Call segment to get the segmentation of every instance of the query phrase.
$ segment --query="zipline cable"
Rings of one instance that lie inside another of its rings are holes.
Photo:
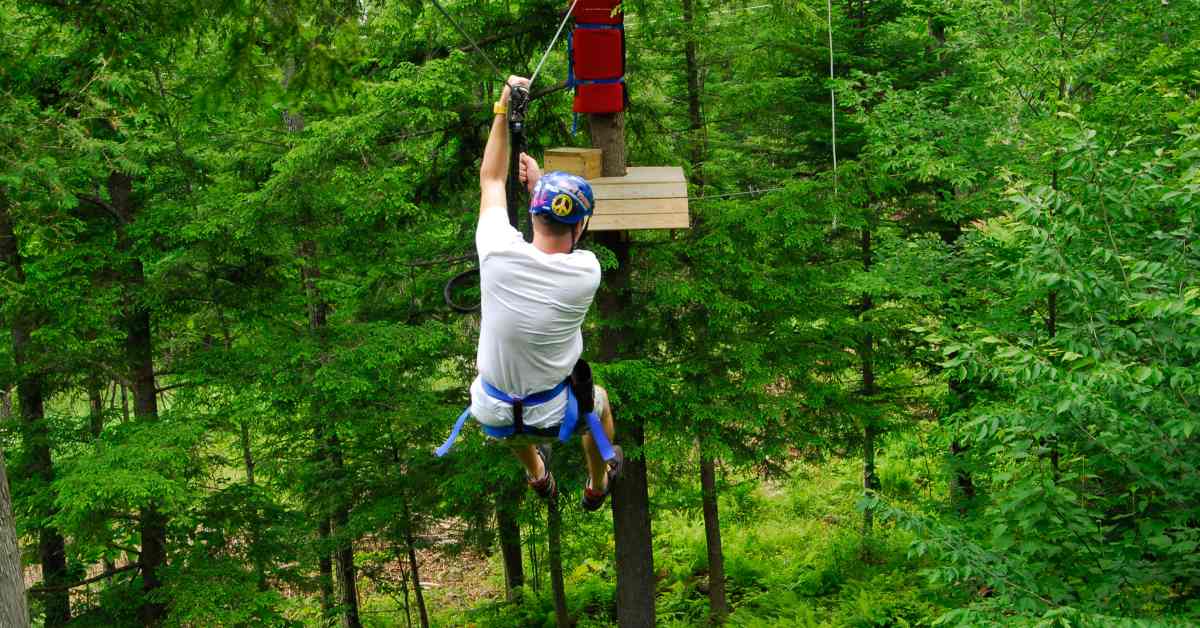
[[[531,89],[544,64],[547,59],[549,54],[556,44],[567,22],[571,17],[578,0],[573,1],[560,24],[552,40],[543,54],[530,79],[529,89]]]
[[[492,60],[466,31],[448,12],[438,0],[431,0],[434,6],[454,27],[468,42],[476,53],[484,60],[498,77],[507,85],[507,79],[504,74]],[[570,19],[578,0],[574,0],[562,20],[552,40],[544,52],[530,79],[529,86],[531,88],[546,60],[556,44],[566,24]],[[514,87],[509,83],[510,88]]]

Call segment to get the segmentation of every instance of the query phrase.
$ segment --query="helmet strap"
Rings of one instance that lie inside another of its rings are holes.
[[[583,240],[587,233],[588,227],[590,223],[590,217],[585,216],[583,220],[583,226],[578,237],[573,239],[571,248],[571,252],[574,252],[579,242]]]

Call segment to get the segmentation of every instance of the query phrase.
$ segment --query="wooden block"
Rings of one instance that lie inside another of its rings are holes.
[[[681,229],[690,227],[686,181],[681,168],[675,167],[630,167],[626,176],[597,178],[590,181],[596,198],[596,209],[588,229],[598,231],[650,229]]]
[[[549,171],[558,170],[581,176],[589,180],[600,178],[602,170],[602,150],[597,148],[576,148],[564,147],[547,149],[544,156],[543,165],[543,171]]]

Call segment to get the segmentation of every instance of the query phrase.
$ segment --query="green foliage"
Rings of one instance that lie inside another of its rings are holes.
[[[1197,615],[1200,361],[1200,238],[1199,15],[1194,3],[920,0],[835,3],[828,34],[824,1],[761,5],[688,3],[647,1],[627,4],[629,162],[684,166],[691,180],[691,230],[632,233],[627,313],[585,322],[588,355],[616,356],[595,365],[624,425],[642,424],[651,479],[660,624],[694,625],[708,620],[708,561],[694,472],[700,459],[717,461],[731,626],[1110,625],[1194,620]],[[36,382],[46,416],[6,422],[3,434],[24,553],[35,561],[40,530],[57,529],[67,540],[68,573],[79,579],[141,561],[146,512],[166,519],[162,588],[147,594],[136,569],[79,588],[73,608],[78,625],[133,625],[148,598],[166,603],[168,625],[310,625],[322,623],[320,559],[354,544],[367,625],[402,625],[397,602],[412,592],[407,549],[444,560],[493,551],[496,489],[519,477],[507,452],[470,432],[450,460],[431,458],[472,377],[477,318],[453,316],[441,302],[442,285],[471,261],[477,168],[499,80],[431,6],[410,2],[0,2],[0,208],[11,221],[22,268],[0,262],[0,324],[33,330],[23,354],[0,342],[0,402],[24,418],[16,384]],[[563,6],[539,0],[449,6],[503,70],[528,75]],[[566,509],[568,605],[581,626],[615,621],[611,521]],[[552,625],[553,608],[540,561],[521,605],[493,602],[459,609],[452,596],[426,591],[439,625]],[[530,150],[588,143],[567,131],[571,95],[555,90],[532,104]],[[525,499],[518,515],[527,552],[545,544],[540,505]],[[150,317],[151,375],[134,363],[135,313]],[[149,374],[158,412],[136,407],[131,388]],[[561,51],[552,54],[537,87],[551,87],[567,73]],[[838,171],[832,172],[829,88],[837,93]],[[558,458],[566,471],[583,465],[574,446]],[[564,492],[578,493],[579,473],[561,472]],[[591,243],[609,274],[619,256]],[[621,346],[599,346],[612,329]],[[831,34],[836,78],[828,80]]]

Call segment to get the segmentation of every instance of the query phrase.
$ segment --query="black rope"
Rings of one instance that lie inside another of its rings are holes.
[[[477,278],[472,282],[478,286],[479,281],[477,277],[480,271],[479,265],[453,276],[445,285],[443,292],[444,301],[452,310],[462,313],[472,313],[480,310],[481,306],[481,301],[470,305],[465,305],[455,302],[452,296],[453,292],[457,289],[460,284],[474,276]]]

